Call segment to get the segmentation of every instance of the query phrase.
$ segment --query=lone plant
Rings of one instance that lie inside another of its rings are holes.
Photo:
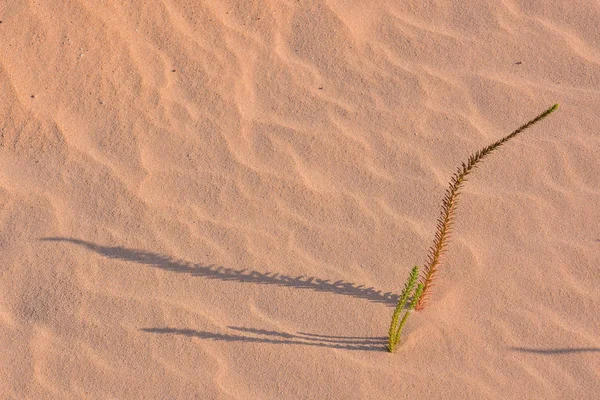
[[[546,117],[558,108],[557,103],[536,117],[501,139],[471,155],[466,164],[463,162],[451,179],[443,201],[433,244],[429,250],[428,257],[423,273],[415,291],[408,310],[398,324],[399,315],[405,307],[408,297],[415,286],[418,267],[414,267],[410,274],[393,316],[389,334],[388,351],[393,352],[400,339],[400,334],[409,312],[413,309],[419,311],[423,309],[430,294],[432,283],[444,252],[445,252],[453,225],[454,215],[457,203],[457,198],[468,174],[479,164],[482,159],[520,133]]]

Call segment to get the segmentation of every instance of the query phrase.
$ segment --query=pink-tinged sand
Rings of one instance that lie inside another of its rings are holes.
[[[600,8],[595,1],[439,1],[435,2],[343,1],[14,1],[0,4],[0,399],[593,399],[600,391],[600,50]],[[387,329],[398,294],[411,267],[424,262],[434,234],[439,207],[450,176],[468,155],[505,135],[556,102],[561,109],[492,154],[470,178],[460,198],[455,229],[426,310],[410,317],[396,355],[385,352]]]

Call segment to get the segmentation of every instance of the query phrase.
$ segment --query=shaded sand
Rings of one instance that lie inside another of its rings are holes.
[[[597,2],[497,1],[443,2],[331,1],[191,2],[181,1],[1,1],[0,5],[0,399],[592,399],[600,392],[600,135],[600,8]],[[441,200],[451,174],[469,154],[500,138],[558,101],[561,109],[490,156],[470,178],[461,197],[454,235],[427,309],[410,317],[397,355],[384,352],[385,338],[396,298],[412,265],[424,263],[433,236]]]

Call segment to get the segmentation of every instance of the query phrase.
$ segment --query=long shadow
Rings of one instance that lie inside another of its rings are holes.
[[[250,336],[238,334],[225,334],[203,331],[198,331],[190,329],[164,328],[143,328],[141,331],[158,334],[185,335],[185,336],[216,341],[221,341],[230,342],[237,341],[249,343],[253,342],[273,344],[303,345],[348,350],[375,351],[382,352],[386,351],[387,337],[358,337],[328,336],[303,333],[292,334],[283,332],[262,330],[253,328],[235,327],[229,326],[230,329],[248,334],[258,335],[256,336]]]
[[[309,289],[321,292],[329,292],[386,304],[394,307],[398,301],[398,295],[357,284],[340,280],[333,282],[310,276],[301,275],[296,277],[275,273],[243,269],[241,270],[220,266],[195,264],[163,255],[142,250],[126,248],[121,246],[115,247],[103,246],[77,239],[60,237],[47,237],[38,240],[52,242],[68,242],[84,247],[105,257],[144,264],[165,270],[213,279],[228,281],[236,281],[245,283],[266,284],[305,289]]]
[[[559,348],[551,349],[553,348],[545,349],[541,349],[521,347],[511,347],[508,349],[515,351],[548,355],[558,354],[577,353],[596,352],[600,352],[600,348],[589,347],[585,348],[584,347],[580,348]]]

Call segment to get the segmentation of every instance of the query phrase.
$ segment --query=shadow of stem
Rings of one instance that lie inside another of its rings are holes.
[[[47,237],[38,240],[49,242],[67,242],[81,246],[105,257],[148,265],[161,269],[178,273],[183,273],[207,278],[248,283],[277,285],[302,289],[309,289],[321,292],[329,292],[386,304],[392,307],[398,302],[398,296],[389,292],[383,292],[374,288],[340,280],[334,282],[313,277],[301,276],[294,277],[282,274],[249,270],[239,270],[220,266],[195,264],[155,253],[141,250],[122,247],[115,247],[103,246],[82,240],[60,237]]]
[[[387,337],[359,337],[327,336],[300,332],[293,334],[283,332],[262,330],[253,328],[235,327],[230,326],[229,328],[236,331],[257,336],[253,336],[238,334],[224,334],[188,329],[166,328],[144,328],[140,331],[157,334],[161,334],[180,335],[215,341],[257,343],[299,345],[322,347],[347,350],[354,350],[386,352]]]
[[[596,352],[600,352],[600,348],[589,347],[585,348],[555,348],[541,349],[537,348],[515,347],[511,347],[508,349],[515,351],[531,353],[549,355],[575,353]]]

